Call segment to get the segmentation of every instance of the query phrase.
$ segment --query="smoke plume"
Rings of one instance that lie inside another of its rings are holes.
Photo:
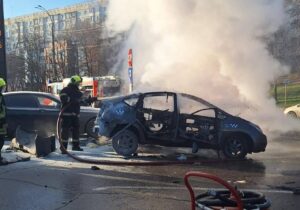
[[[260,125],[266,130],[276,130],[285,131],[298,127],[297,123],[285,117],[280,109],[276,107],[275,102],[270,96],[270,84],[277,77],[288,72],[288,68],[282,65],[274,59],[267,49],[266,38],[270,37],[279,27],[285,19],[283,0],[151,0],[111,0],[108,12],[108,27],[114,32],[130,31],[126,41],[126,45],[120,55],[122,59],[124,76],[127,80],[127,52],[128,48],[133,48],[135,91],[166,90],[189,93],[205,99],[227,111],[232,114],[238,114]]]

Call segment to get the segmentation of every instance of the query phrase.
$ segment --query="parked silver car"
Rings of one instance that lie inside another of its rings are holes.
[[[60,110],[61,104],[60,100],[57,96],[47,93],[40,92],[22,91],[17,92],[8,92],[3,94],[5,99],[7,110],[8,136],[12,137],[15,136],[16,127],[20,126],[24,129],[29,130],[36,130],[43,135],[56,134],[56,124]],[[95,120],[99,109],[90,107],[81,107],[80,120],[80,135],[87,135],[96,139],[97,135],[93,130]]]

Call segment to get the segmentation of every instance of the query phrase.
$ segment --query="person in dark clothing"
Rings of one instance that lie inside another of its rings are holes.
[[[82,96],[84,95],[79,91],[79,86],[82,81],[82,77],[75,75],[71,77],[70,82],[67,87],[63,88],[60,93],[60,97],[62,104],[62,109],[64,109],[64,112],[62,116],[61,133],[62,142],[65,149],[67,149],[70,129],[72,130],[72,151],[83,151],[79,144],[79,131],[80,125],[79,123],[80,105],[83,101]],[[95,101],[97,98],[93,97],[85,100],[84,102],[89,104]],[[64,153],[61,147],[62,154]]]
[[[6,160],[2,158],[1,154],[1,150],[4,144],[4,138],[6,134],[6,130],[7,126],[6,121],[6,108],[4,98],[2,94],[5,91],[6,87],[6,83],[3,78],[0,78],[0,166],[3,165],[7,165],[7,161]]]

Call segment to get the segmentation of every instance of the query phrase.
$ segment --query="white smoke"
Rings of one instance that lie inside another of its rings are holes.
[[[136,91],[155,90],[166,90],[189,93],[205,99],[233,114],[238,114],[260,125],[265,129],[282,131],[298,127],[297,123],[288,119],[283,115],[282,110],[276,107],[275,101],[269,97],[270,83],[279,76],[288,72],[287,68],[283,66],[271,56],[267,49],[264,39],[276,31],[285,19],[283,0],[152,0],[111,0],[108,12],[108,27],[115,32],[131,30],[124,50],[120,55],[124,61],[124,77],[127,73],[127,50],[132,47],[134,59],[134,75],[135,87]]]

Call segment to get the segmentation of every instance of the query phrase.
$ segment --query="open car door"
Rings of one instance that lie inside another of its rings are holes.
[[[199,98],[185,94],[178,94],[179,112],[180,112],[179,119],[179,139],[186,139],[194,141],[200,143],[208,144],[209,145],[213,145],[217,144],[218,132],[218,121],[216,115],[217,108],[200,98]]]
[[[139,113],[139,117],[138,115],[139,120],[144,128],[147,139],[165,140],[172,141],[176,136],[178,115],[176,103],[176,94],[168,92],[154,92],[148,93],[142,96],[142,100],[138,107]]]

